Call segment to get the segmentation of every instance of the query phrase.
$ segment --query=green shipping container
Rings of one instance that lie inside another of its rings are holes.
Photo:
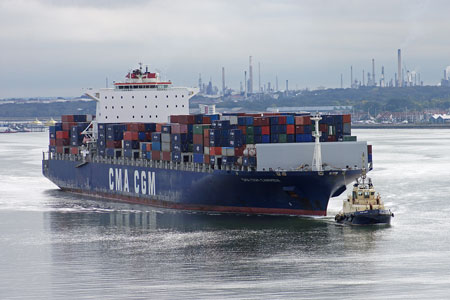
[[[193,126],[193,134],[199,134],[203,135],[203,130],[205,129],[209,129],[210,127],[210,125],[198,124]]]
[[[343,141],[357,141],[357,137],[355,136],[348,136],[344,135],[343,137]]]
[[[246,135],[246,144],[254,144],[254,136],[252,135]]]
[[[252,135],[253,137],[254,133],[254,129],[253,126],[246,126],[246,134],[248,135]]]
[[[279,134],[279,143],[286,143],[287,141],[287,134]]]

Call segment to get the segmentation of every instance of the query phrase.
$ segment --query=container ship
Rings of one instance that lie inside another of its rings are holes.
[[[42,169],[44,175],[64,191],[106,198],[118,201],[182,210],[254,214],[325,216],[330,198],[339,195],[346,190],[346,186],[360,176],[363,170],[370,170],[372,166],[371,146],[351,135],[351,115],[332,115],[312,116],[308,113],[253,113],[189,114],[189,99],[197,93],[197,89],[172,86],[172,82],[161,80],[159,75],[141,67],[127,73],[124,81],[114,83],[114,87],[87,91],[87,95],[96,101],[96,115],[65,115],[49,131],[49,150],[43,153]]]

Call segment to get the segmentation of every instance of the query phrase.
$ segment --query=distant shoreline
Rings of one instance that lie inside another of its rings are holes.
[[[352,124],[352,128],[355,129],[450,129],[450,123],[448,124]]]

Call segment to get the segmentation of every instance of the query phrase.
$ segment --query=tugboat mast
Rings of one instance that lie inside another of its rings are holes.
[[[315,113],[317,114],[315,116],[310,119],[314,121],[315,121],[315,130],[313,135],[315,138],[315,145],[313,157],[312,166],[313,170],[319,172],[323,171],[322,164],[321,149],[320,138],[319,125],[319,121],[322,119],[319,113]]]

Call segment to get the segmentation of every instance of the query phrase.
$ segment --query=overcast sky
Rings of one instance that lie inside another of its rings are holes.
[[[254,87],[258,87],[257,66],[261,62],[261,82],[274,84],[277,75],[280,87],[284,89],[285,80],[289,79],[290,88],[340,87],[340,73],[344,75],[344,86],[350,85],[350,65],[353,65],[355,77],[361,79],[362,70],[371,71],[371,58],[375,59],[377,80],[384,64],[387,79],[391,79],[396,71],[397,49],[402,48],[404,67],[420,72],[425,84],[436,84],[442,77],[444,68],[450,64],[450,1],[381,0],[373,1],[327,1],[315,0],[307,1],[269,0],[208,1],[184,0],[177,1],[71,0],[0,0],[0,98],[42,96],[79,96],[85,87],[104,87],[108,78],[110,83],[114,80],[122,80],[129,69],[141,62],[159,71],[177,86],[196,86],[200,72],[204,81],[211,79],[217,86],[221,84],[221,68],[225,66],[227,86],[238,89],[248,65],[248,56],[252,54],[254,63]]]

